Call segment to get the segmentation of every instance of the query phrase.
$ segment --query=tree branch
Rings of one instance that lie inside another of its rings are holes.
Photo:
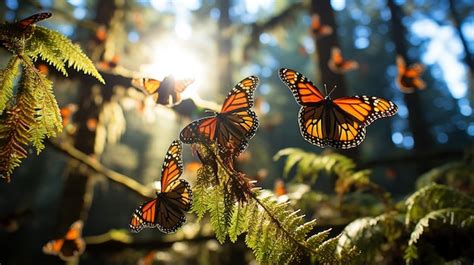
[[[52,147],[56,150],[61,152],[65,154],[71,158],[85,165],[94,171],[104,176],[111,181],[123,186],[129,190],[134,192],[142,197],[146,199],[152,198],[154,193],[152,189],[148,188],[131,178],[125,175],[121,174],[106,167],[96,160],[80,151],[68,144],[54,142],[52,141],[47,141],[48,145]]]

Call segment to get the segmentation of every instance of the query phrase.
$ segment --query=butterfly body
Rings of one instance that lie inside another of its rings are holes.
[[[343,149],[347,149],[357,146],[365,139],[366,127],[377,119],[394,115],[397,111],[397,107],[393,102],[379,97],[359,96],[346,97],[331,99],[328,95],[324,97],[315,85],[308,79],[300,73],[290,69],[282,68],[280,71],[280,77],[285,84],[289,87],[298,103],[302,106],[299,112],[299,125],[301,133],[306,141],[320,147],[331,147]]]
[[[161,186],[160,192],[156,192],[156,198],[148,201],[139,206],[133,213],[129,226],[131,231],[137,233],[144,228],[156,228],[165,233],[170,233],[174,232],[186,222],[185,213],[190,210],[192,203],[192,191],[187,181],[179,178],[183,171],[183,165],[181,155],[182,148],[180,141],[173,141],[168,150],[162,167]]]
[[[180,134],[180,138],[184,143],[191,144],[199,142],[208,144],[216,142],[221,153],[236,157],[245,150],[248,144],[248,140],[254,136],[258,127],[259,123],[255,113],[250,109],[254,104],[253,94],[258,83],[258,78],[255,76],[249,76],[237,84],[229,93],[224,102],[220,112],[214,112],[213,116],[207,117],[194,121],[183,129]]]

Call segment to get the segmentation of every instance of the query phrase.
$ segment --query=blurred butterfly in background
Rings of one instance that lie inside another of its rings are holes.
[[[200,143],[216,143],[221,153],[230,156],[226,158],[236,157],[246,149],[248,142],[255,134],[259,124],[256,114],[250,109],[254,104],[254,93],[259,81],[258,77],[254,76],[249,76],[241,81],[230,91],[223,104],[220,112],[211,117],[207,117],[194,121],[183,129],[180,134],[180,140],[187,144]]]
[[[341,50],[337,47],[333,47],[331,51],[331,57],[328,63],[328,66],[332,72],[339,74],[343,74],[349,71],[354,70],[359,68],[359,64],[356,61],[352,60],[346,60],[343,58]]]
[[[424,65],[417,63],[407,66],[405,61],[402,56],[398,55],[396,59],[397,66],[398,70],[397,81],[399,88],[403,93],[412,93],[418,89],[422,90],[426,88],[425,82],[420,78],[424,70]]]
[[[156,193],[156,198],[146,202],[137,208],[132,215],[129,227],[132,232],[137,233],[144,228],[156,228],[165,233],[170,233],[174,232],[186,222],[185,213],[190,210],[192,203],[192,191],[187,181],[179,178],[183,172],[182,151],[182,143],[178,140],[174,140],[170,146],[166,154],[161,173],[161,191]]]
[[[21,20],[15,23],[16,26],[20,29],[24,30],[29,27],[29,26],[38,22],[46,19],[51,17],[52,15],[52,13],[48,12],[45,12],[41,13],[35,14],[31,16]]]
[[[43,246],[43,252],[46,254],[59,256],[62,260],[66,261],[71,260],[81,255],[84,252],[86,243],[84,241],[81,237],[83,222],[79,220],[73,223],[64,237],[59,239],[53,240],[49,242]]]
[[[333,31],[332,27],[328,25],[322,25],[320,21],[320,16],[317,14],[313,14],[311,18],[311,28],[310,28],[312,33],[315,37],[319,38],[331,35]]]
[[[357,146],[364,140],[367,126],[377,119],[392,116],[397,112],[397,107],[392,101],[377,97],[361,96],[356,96],[333,99],[329,98],[332,91],[324,97],[317,87],[312,82],[299,72],[286,68],[282,68],[279,72],[280,78],[291,90],[298,104],[302,106],[299,112],[299,127],[304,139],[312,144],[323,148],[327,146],[336,148],[345,149],[351,148]]]
[[[136,78],[132,80],[132,85],[142,90],[145,94],[153,96],[154,101],[158,104],[165,105],[165,106],[174,105],[181,101],[181,94],[188,86],[194,82],[194,79],[177,79],[171,75],[166,77],[161,81],[155,79],[147,78]]]

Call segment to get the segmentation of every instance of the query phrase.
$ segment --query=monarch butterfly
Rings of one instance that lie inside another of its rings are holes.
[[[397,79],[397,83],[400,89],[404,93],[413,93],[417,89],[425,89],[426,86],[424,81],[420,77],[424,70],[424,65],[417,63],[407,66],[405,61],[402,56],[397,56],[396,60],[398,71]]]
[[[31,16],[21,20],[15,23],[15,25],[19,28],[23,30],[30,26],[31,25],[48,18],[52,16],[52,13],[48,12],[45,12],[41,13],[35,14]]]
[[[346,149],[354,147],[358,145],[364,140],[367,126],[377,119],[392,116],[397,112],[397,107],[392,101],[377,97],[361,96],[344,97],[332,100],[330,97],[331,92],[324,97],[317,87],[314,86],[312,82],[299,72],[290,69],[282,68],[279,72],[280,78],[291,90],[296,100],[302,107],[299,112],[299,124],[300,130],[305,140],[316,146],[323,147],[329,146],[336,148]]]
[[[331,51],[331,57],[328,63],[328,68],[335,73],[342,74],[349,71],[357,69],[359,65],[356,61],[352,60],[345,60],[342,55],[342,53],[340,49],[336,47],[333,47]]]
[[[142,90],[145,94],[152,95],[156,103],[163,105],[175,105],[181,101],[181,94],[188,86],[195,81],[192,79],[177,79],[170,75],[166,77],[161,81],[155,79],[147,78],[136,78],[132,80],[132,85]]]
[[[62,260],[67,261],[79,256],[84,252],[85,248],[85,242],[81,237],[83,222],[79,220],[71,224],[70,228],[64,237],[59,239],[53,240],[49,242],[43,246],[43,253],[51,255],[58,255]]]
[[[248,144],[248,140],[252,138],[255,134],[259,124],[256,114],[250,109],[254,104],[254,93],[259,81],[257,76],[249,76],[238,83],[229,93],[224,102],[220,112],[211,117],[207,117],[194,121],[183,129],[180,134],[180,139],[185,143],[190,144],[200,142],[209,143],[216,142],[221,153],[236,157],[245,150]]]
[[[332,34],[333,30],[331,26],[327,25],[322,25],[320,21],[320,16],[317,14],[313,14],[311,18],[311,31],[314,36],[318,38],[324,37]]]
[[[182,179],[178,179],[181,175],[183,171],[182,153],[182,143],[178,140],[174,140],[170,146],[166,154],[161,173],[161,191],[156,193],[156,198],[146,202],[137,208],[132,215],[129,226],[131,231],[137,233],[144,228],[156,228],[165,233],[170,233],[174,232],[185,223],[185,212],[191,208],[192,200],[192,191],[188,182]]]

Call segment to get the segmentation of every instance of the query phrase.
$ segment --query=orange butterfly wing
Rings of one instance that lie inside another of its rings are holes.
[[[52,16],[52,13],[48,12],[45,12],[41,13],[35,14],[31,16],[16,22],[17,27],[18,27],[21,29],[25,29],[31,25],[48,18]]]
[[[280,75],[281,79],[292,91],[298,103],[303,106],[299,112],[299,126],[304,139],[311,143],[320,147],[324,147],[328,146],[345,149],[357,146],[365,139],[365,128],[378,118],[393,116],[397,111],[397,106],[392,102],[383,98],[363,96],[357,96],[341,98],[333,100],[329,98],[322,98],[321,94],[308,79],[301,74],[293,70],[285,69],[280,69]]]
[[[161,176],[161,192],[168,192],[170,189],[169,184],[177,180],[181,175],[183,171],[182,152],[182,145],[180,141],[174,140],[170,146],[165,156],[165,159],[162,167]]]
[[[413,93],[417,89],[425,89],[426,85],[424,81],[420,78],[424,70],[424,65],[417,63],[407,66],[406,65],[405,61],[402,56],[397,56],[396,60],[398,71],[397,77],[396,81],[400,89],[403,93]]]
[[[333,47],[331,51],[331,57],[329,61],[328,62],[328,66],[333,73],[343,74],[349,71],[357,69],[359,65],[356,61],[352,60],[345,60],[342,55],[342,53],[340,49],[336,47]]]
[[[53,255],[58,255],[62,260],[67,261],[75,258],[79,256],[84,252],[85,248],[85,241],[81,238],[83,223],[79,220],[72,224],[70,228],[66,234],[64,238],[53,240],[47,243],[43,248],[43,253]]]
[[[189,185],[185,180],[179,179],[183,171],[182,152],[182,143],[176,140],[172,142],[166,154],[162,169],[161,186],[161,192],[157,194],[157,198],[146,202],[137,208],[132,215],[129,226],[131,231],[136,233],[140,231],[144,228],[152,228],[156,227],[165,233],[170,233],[175,231],[185,223],[185,212],[191,208],[192,202],[192,191]]]
[[[317,14],[313,14],[311,20],[311,30],[312,34],[316,36],[318,38],[327,36],[331,34],[332,34],[333,30],[329,25],[322,25],[320,21],[320,16]]]
[[[157,93],[158,89],[160,88],[161,82],[161,81],[155,79],[149,78],[135,78],[133,79],[132,80],[132,85],[142,90],[145,94],[150,95]]]
[[[209,143],[216,142],[221,152],[225,154],[229,154],[233,156],[238,156],[248,146],[248,140],[254,136],[259,125],[256,115],[250,108],[254,105],[254,92],[259,80],[256,76],[249,76],[238,83],[229,93],[225,100],[221,109],[221,113],[214,117],[207,117],[194,121],[183,129],[180,134],[180,139],[185,143],[190,144],[200,142]]]
[[[321,102],[324,98],[319,90],[310,80],[300,73],[294,70],[289,69],[285,68],[281,68],[279,71],[280,79],[289,87],[295,98],[297,102],[301,105],[306,105]]]

